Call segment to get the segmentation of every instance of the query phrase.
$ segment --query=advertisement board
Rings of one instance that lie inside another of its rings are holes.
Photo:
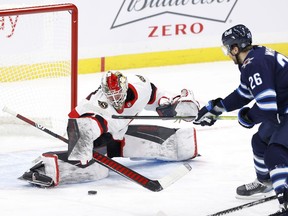
[[[226,29],[238,24],[245,24],[252,32],[254,44],[266,44],[278,49],[285,54],[288,54],[288,28],[284,22],[287,17],[288,0],[273,1],[269,0],[171,0],[108,0],[102,1],[96,0],[70,0],[69,3],[74,3],[79,9],[79,71],[85,73],[102,70],[152,66],[223,60],[227,59],[221,52],[221,35]],[[0,20],[0,45],[22,34],[16,30],[24,27],[20,15],[16,24],[15,16]],[[48,0],[36,1],[28,0],[24,2],[20,0],[15,0],[0,6],[0,8],[18,5],[49,4],[68,3],[62,0]],[[37,34],[37,32],[31,30],[30,34]],[[41,43],[40,39],[34,43]]]

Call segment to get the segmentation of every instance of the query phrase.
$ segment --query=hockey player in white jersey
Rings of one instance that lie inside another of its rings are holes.
[[[97,151],[111,158],[116,157],[151,159],[170,161],[180,161],[192,159],[197,156],[197,146],[195,130],[193,127],[176,129],[149,125],[130,125],[132,119],[118,119],[112,118],[112,115],[125,115],[134,116],[143,111],[143,109],[155,111],[161,116],[186,116],[197,115],[199,108],[199,104],[194,98],[193,92],[184,88],[179,95],[173,95],[170,93],[159,89],[145,77],[138,75],[132,75],[126,76],[118,71],[108,71],[103,75],[100,87],[85,99],[73,110],[69,114],[69,118],[67,130],[69,140],[68,151],[54,152],[47,152],[43,154],[35,161],[35,165],[22,175],[20,179],[27,181],[35,185],[47,187],[56,186],[65,183],[72,183],[102,179],[108,176],[108,169],[93,160],[93,151]]]

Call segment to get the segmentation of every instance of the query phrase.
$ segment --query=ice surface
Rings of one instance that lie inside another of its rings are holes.
[[[44,152],[54,150],[65,150],[67,145],[29,125],[14,127],[10,126],[0,127],[0,216],[17,216],[21,215],[38,216],[64,215],[71,216],[89,216],[93,215],[106,216],[203,216],[248,202],[235,199],[236,186],[255,180],[250,138],[258,128],[246,129],[238,125],[236,120],[220,120],[212,127],[203,127],[184,122],[174,123],[170,120],[161,121],[157,120],[134,120],[133,124],[156,124],[169,127],[195,127],[197,131],[198,145],[200,156],[188,162],[193,170],[168,188],[160,192],[152,192],[112,172],[108,178],[99,181],[76,184],[63,185],[50,189],[43,189],[32,187],[17,179],[25,171],[30,167],[32,161]],[[237,67],[230,62],[221,62],[128,70],[123,72],[145,75],[160,88],[168,89],[173,92],[186,88],[193,90],[196,98],[202,106],[210,99],[224,97],[238,86],[239,73]],[[132,169],[152,179],[162,178],[178,166],[181,162],[137,161],[122,158],[117,160]],[[229,215],[242,215],[246,216],[265,215],[277,211],[278,207],[278,201],[274,200],[267,203],[243,210]],[[96,88],[100,81],[100,73],[90,75],[80,75],[79,80],[79,97],[83,98]],[[96,190],[98,195],[88,195],[88,190]],[[237,115],[233,112],[228,114]]]

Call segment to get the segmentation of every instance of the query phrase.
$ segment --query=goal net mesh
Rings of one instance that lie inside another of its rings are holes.
[[[71,67],[71,15],[70,11],[53,11],[37,13],[33,10],[27,14],[3,15],[0,10],[0,45],[2,53],[0,56],[0,106],[4,105],[18,113],[29,118],[46,127],[50,127],[60,133],[64,133],[66,129],[68,114],[71,109],[71,100],[73,100],[73,95],[71,95],[71,89],[75,87],[71,83],[72,76]],[[0,114],[0,125],[4,128],[7,124],[11,125],[26,124],[6,113],[1,111]]]

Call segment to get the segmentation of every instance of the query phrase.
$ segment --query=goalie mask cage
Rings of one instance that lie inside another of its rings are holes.
[[[68,116],[69,111],[77,105],[77,78],[78,44],[78,11],[76,6],[72,4],[58,4],[54,5],[28,6],[13,8],[8,6],[4,9],[0,9],[0,46],[2,52],[0,56],[0,105],[9,107],[18,113],[24,115],[45,126],[57,129],[60,133],[66,131]],[[0,116],[0,127],[9,124],[15,125],[24,124],[18,120],[1,111]]]

